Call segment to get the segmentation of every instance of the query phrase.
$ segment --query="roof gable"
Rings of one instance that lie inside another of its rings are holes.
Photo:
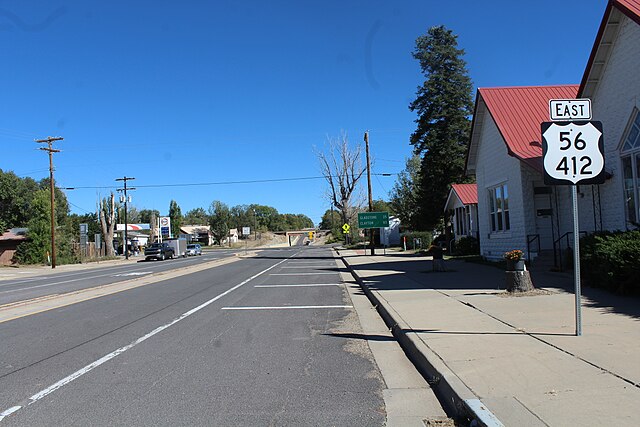
[[[458,199],[462,205],[473,205],[478,203],[477,190],[477,184],[452,184],[444,208],[445,212],[450,209],[454,209],[451,207],[452,201]]]
[[[600,80],[613,45],[618,33],[623,14],[640,26],[640,0],[610,0],[607,6],[594,43],[580,86],[579,93],[580,97],[591,97],[595,92],[595,88]]]
[[[578,85],[559,85],[552,86],[507,87],[497,88],[479,88],[478,92],[467,161],[467,171],[471,173],[475,172],[475,160],[482,130],[482,118],[487,111],[495,123],[506,145],[508,154],[528,164],[538,170],[542,170],[542,158],[541,132],[540,124],[549,120],[549,99],[572,99],[577,97]]]
[[[464,205],[474,204],[478,204],[477,188],[477,184],[453,184],[452,189],[456,194],[460,200]]]

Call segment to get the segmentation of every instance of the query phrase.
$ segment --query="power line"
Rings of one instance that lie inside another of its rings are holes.
[[[226,185],[249,184],[259,183],[282,182],[318,180],[324,180],[325,176],[314,176],[312,177],[280,178],[272,179],[249,180],[237,181],[224,181],[212,182],[190,183],[166,184],[159,184],[137,185],[137,188],[156,188],[179,187],[204,186],[215,185]],[[83,189],[106,189],[115,188],[112,186],[74,186],[65,188],[68,190]],[[391,176],[398,175],[398,173],[374,173],[375,176]]]

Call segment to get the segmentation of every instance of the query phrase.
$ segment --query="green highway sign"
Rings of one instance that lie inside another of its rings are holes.
[[[389,226],[389,212],[367,212],[365,213],[358,213],[358,227],[362,229],[369,228],[383,228]]]

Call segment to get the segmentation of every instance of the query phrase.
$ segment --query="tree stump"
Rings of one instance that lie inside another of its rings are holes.
[[[533,290],[534,288],[530,275],[530,271],[506,271],[506,288],[508,292],[524,292]]]

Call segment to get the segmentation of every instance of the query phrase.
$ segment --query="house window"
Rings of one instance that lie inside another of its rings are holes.
[[[640,216],[639,206],[640,208],[640,114],[635,110],[633,119],[629,126],[623,141],[621,152],[622,171],[624,186],[623,190],[624,194],[625,210],[627,222],[637,224]]]
[[[491,223],[491,228],[492,232],[496,232],[505,231],[510,229],[509,206],[507,184],[503,184],[489,189],[489,203]]]

